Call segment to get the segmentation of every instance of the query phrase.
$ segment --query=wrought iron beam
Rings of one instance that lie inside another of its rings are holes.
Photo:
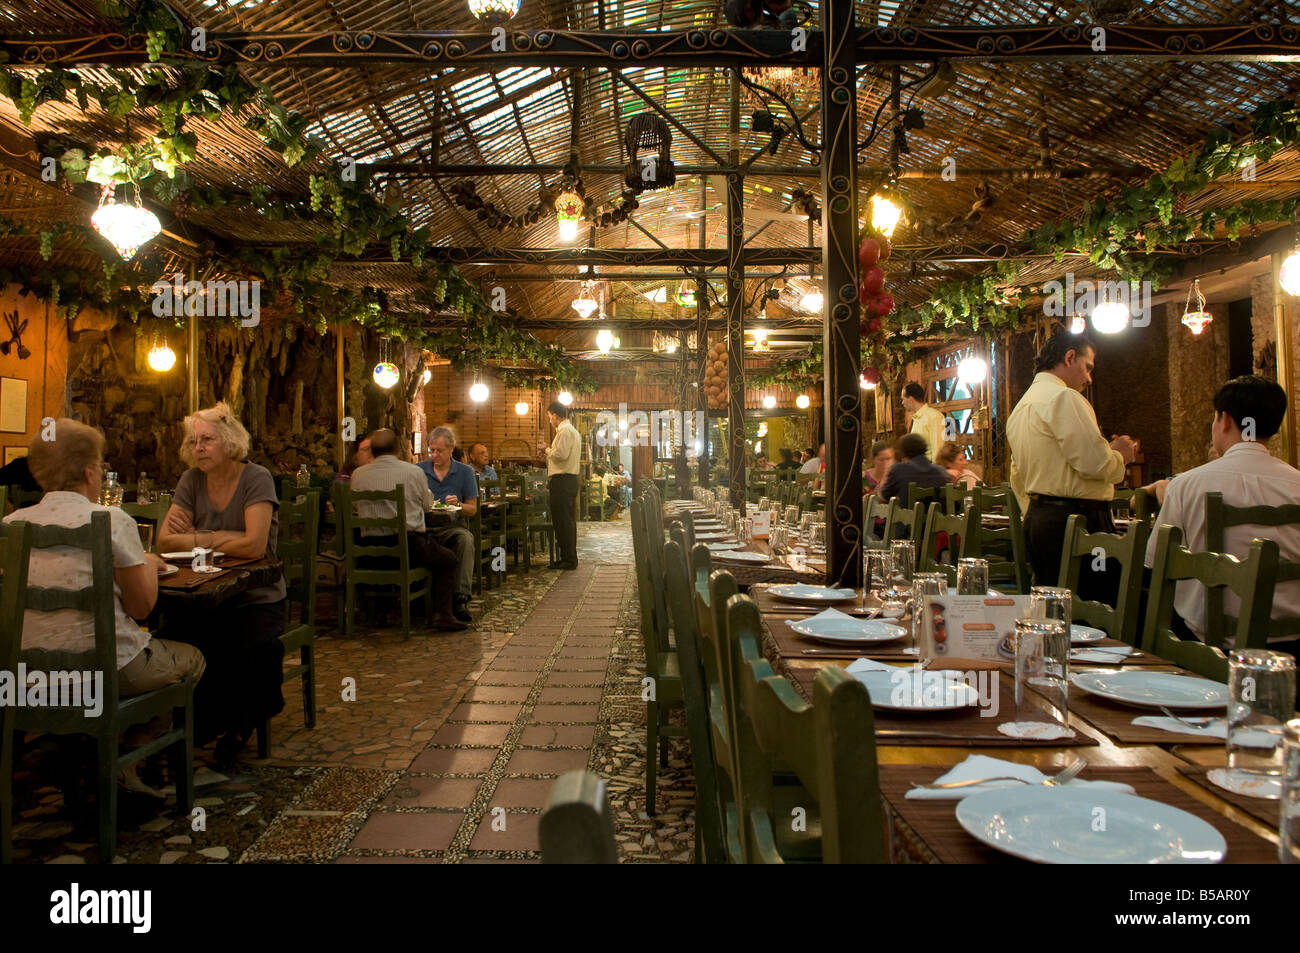
[[[697,304],[696,319],[697,364],[695,376],[697,412],[703,414],[706,422],[700,437],[700,451],[697,457],[698,485],[706,489],[711,483],[710,464],[710,434],[707,422],[710,412],[705,382],[707,363],[709,322],[707,305],[709,288],[702,272],[698,272],[696,284],[696,300]],[[699,183],[701,216],[699,220],[698,247],[700,251],[705,251],[708,186],[708,178],[700,178]]]
[[[587,67],[823,65],[827,39],[821,31],[808,31],[806,49],[794,52],[787,30],[692,29],[671,31],[606,31],[505,30],[495,36],[490,32],[418,31],[248,32],[208,33],[204,52],[184,52],[150,65],[142,33],[14,35],[0,37],[0,47],[13,65],[110,65],[167,66],[182,62],[298,67],[358,68],[384,63],[406,64],[425,70],[453,67]],[[1085,24],[999,25],[918,25],[850,30],[836,56],[850,66],[857,62],[931,62],[942,59],[967,59],[985,62],[1085,60],[1202,61],[1300,61],[1300,26],[1293,24],[1139,24],[1096,26]],[[1104,43],[1095,31],[1104,28]]]
[[[825,323],[823,340],[825,373],[824,396],[826,459],[826,569],[828,584],[854,586],[861,584],[863,515],[861,481],[861,439],[860,334],[857,277],[857,171],[856,74],[852,41],[854,33],[854,0],[821,0],[820,16],[826,35],[822,91],[822,177],[824,253],[823,259]]]
[[[728,449],[729,493],[731,505],[745,511],[746,499],[744,343],[744,280],[745,276],[744,215],[744,177],[737,172],[726,175],[726,246],[728,265],[726,274],[727,318]],[[729,158],[732,165],[739,164],[740,98],[739,67],[730,70],[729,128],[731,145]]]
[[[381,174],[405,178],[467,177],[495,175],[536,174],[557,174],[564,171],[565,165],[558,163],[498,164],[438,164],[422,162],[385,161],[363,164],[363,168],[376,175]],[[765,165],[744,170],[746,175],[791,178],[817,179],[821,173],[816,166],[769,166]],[[737,169],[726,163],[715,165],[673,165],[677,178],[697,177],[726,174]],[[624,175],[624,165],[582,164],[579,170],[585,174]]]
[[[526,266],[574,265],[683,267],[697,269],[726,267],[729,261],[727,249],[648,249],[578,247],[549,249],[541,248],[461,247],[439,246],[430,248],[423,255],[425,261],[461,265],[495,265],[502,264]],[[821,257],[821,249],[814,247],[770,247],[744,248],[742,257],[746,265],[758,267],[817,263]],[[363,263],[397,264],[385,252],[387,246],[376,245],[356,261]],[[308,242],[259,243],[258,247],[312,244]]]

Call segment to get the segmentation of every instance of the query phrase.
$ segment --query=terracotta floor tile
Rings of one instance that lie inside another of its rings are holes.
[[[566,704],[599,702],[602,696],[603,691],[602,687],[549,687],[543,689],[539,697],[539,704]]]
[[[538,774],[558,776],[568,771],[585,769],[588,761],[588,751],[558,751],[526,750],[520,749],[513,754],[507,766],[507,774]]]
[[[470,844],[470,850],[539,850],[538,833],[539,814],[521,814],[507,811],[504,815],[495,816],[490,812],[485,816]],[[499,827],[504,820],[505,830],[493,830],[494,819]]]
[[[552,666],[552,671],[604,671],[607,667],[609,661],[605,658],[558,657]]]
[[[371,816],[350,844],[352,849],[404,850],[445,850],[450,844],[463,817],[462,813],[447,813],[379,812]]]
[[[462,697],[462,702],[521,702],[526,701],[532,686],[491,686],[483,685],[472,688]]]
[[[514,721],[522,706],[518,704],[467,703],[459,705],[452,711],[449,720],[454,721],[483,722],[497,723]]]
[[[390,793],[382,803],[381,807],[419,808],[467,808],[473,800],[480,783],[480,779],[437,778],[416,775],[400,778]]]
[[[589,723],[593,724],[598,720],[599,706],[594,704],[556,704],[552,705],[537,705],[533,710],[531,723]]]
[[[480,775],[487,771],[495,760],[498,753],[496,749],[438,749],[430,748],[419,755],[410,766],[409,771],[430,774],[451,774]]]
[[[442,863],[440,858],[392,856],[374,856],[342,855],[334,860],[334,864],[438,864]]]
[[[554,781],[550,780],[515,778],[505,778],[498,785],[491,799],[491,807],[501,806],[507,808],[543,808]],[[488,817],[492,816],[489,809]]]
[[[596,671],[573,671],[552,669],[551,673],[544,684],[544,688],[549,688],[555,686],[603,686],[606,676],[604,670]]]
[[[594,741],[595,725],[530,725],[525,728],[520,737],[520,745],[524,747],[583,746],[589,747]]]
[[[504,743],[512,725],[506,724],[485,724],[477,723],[460,723],[443,725],[433,736],[432,743],[436,745],[487,746],[499,746]]]
[[[566,644],[560,651],[559,658],[576,658],[605,659],[609,657],[610,647],[596,646],[572,645]]]
[[[524,657],[545,657],[551,655],[553,644],[544,645],[518,644],[510,643],[497,654],[497,659]]]
[[[521,671],[489,669],[479,677],[478,684],[485,685],[532,685],[536,679],[536,670],[530,671]]]

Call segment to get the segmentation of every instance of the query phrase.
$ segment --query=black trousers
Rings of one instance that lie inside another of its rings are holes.
[[[247,731],[283,711],[282,674],[283,646],[279,639],[285,628],[285,605],[282,601],[220,608],[214,612],[197,612],[170,616],[158,634],[162,638],[194,645],[202,652],[206,662],[205,674],[194,687],[195,743],[201,746],[228,731]]]
[[[434,611],[443,614],[451,613],[452,596],[456,586],[456,572],[460,563],[454,551],[438,542],[427,534],[407,529],[408,554],[412,568],[426,568],[431,574]],[[396,569],[396,557],[363,557],[357,561],[360,568],[386,568],[386,563]],[[396,544],[397,536],[363,537],[363,545],[391,546]]]
[[[1032,499],[1023,522],[1028,560],[1032,569],[1034,585],[1054,587],[1058,585],[1067,521],[1071,515],[1082,514],[1088,533],[1114,533],[1115,529],[1108,503],[1081,500],[1042,502]],[[1117,560],[1107,559],[1104,571],[1093,571],[1091,557],[1084,559],[1079,578],[1078,596],[1082,599],[1102,602],[1114,606],[1118,596],[1121,567]]]
[[[549,477],[550,506],[560,563],[577,566],[576,538],[577,534],[576,512],[579,487],[579,477],[573,474],[558,474]]]

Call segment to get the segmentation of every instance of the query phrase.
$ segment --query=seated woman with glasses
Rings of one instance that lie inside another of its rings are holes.
[[[218,765],[231,766],[257,725],[279,713],[285,707],[281,688],[283,651],[279,638],[285,629],[285,582],[281,574],[274,583],[245,591],[213,611],[173,614],[164,623],[167,636],[199,647],[208,661],[207,674],[196,695],[195,742],[201,745],[221,735],[216,752]],[[179,480],[158,538],[159,551],[216,550],[235,558],[276,558],[279,501],[271,472],[246,460],[250,449],[250,435],[224,402],[185,418],[181,458],[191,466]]]
[[[82,527],[89,523],[93,513],[108,512],[113,559],[114,619],[119,697],[140,695],[189,678],[197,680],[204,674],[205,658],[195,646],[151,637],[133,621],[147,617],[157,601],[159,573],[167,564],[156,555],[145,552],[134,520],[120,508],[98,505],[104,470],[105,439],[101,431],[64,417],[54,422],[53,440],[47,440],[44,433],[31,442],[27,459],[32,473],[45,492],[40,502],[5,517],[5,523],[20,521],[43,526]],[[90,614],[71,609],[46,612],[29,609],[24,614],[22,648],[86,652],[94,646],[95,629]],[[85,589],[94,583],[92,556],[87,551],[66,547],[32,550],[29,560],[28,585],[34,587]],[[132,731],[130,741],[137,746],[166,729],[162,724]],[[133,764],[122,780],[128,789],[163,796],[142,785]]]

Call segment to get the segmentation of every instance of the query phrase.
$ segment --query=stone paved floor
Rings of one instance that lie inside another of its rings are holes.
[[[304,729],[296,684],[286,684],[286,711],[274,720],[270,759],[255,761],[250,750],[230,776],[199,768],[201,823],[177,817],[147,798],[125,796],[120,810],[118,863],[272,862],[442,863],[536,862],[537,822],[550,785],[558,774],[584,766],[606,778],[622,857],[630,862],[690,861],[693,840],[691,771],[684,741],[671,742],[669,768],[661,771],[656,816],[647,816],[644,801],[644,708],[639,689],[644,667],[627,517],[611,523],[580,523],[580,570],[567,573],[535,569],[474,600],[475,630],[462,633],[416,636],[404,642],[395,628],[358,629],[352,640],[333,632],[332,595],[323,596],[317,648],[318,727]],[[16,768],[15,859],[23,862],[94,863],[95,824],[66,811],[59,790],[49,785],[47,753],[30,752]],[[355,684],[355,700],[344,700],[348,684]]]

